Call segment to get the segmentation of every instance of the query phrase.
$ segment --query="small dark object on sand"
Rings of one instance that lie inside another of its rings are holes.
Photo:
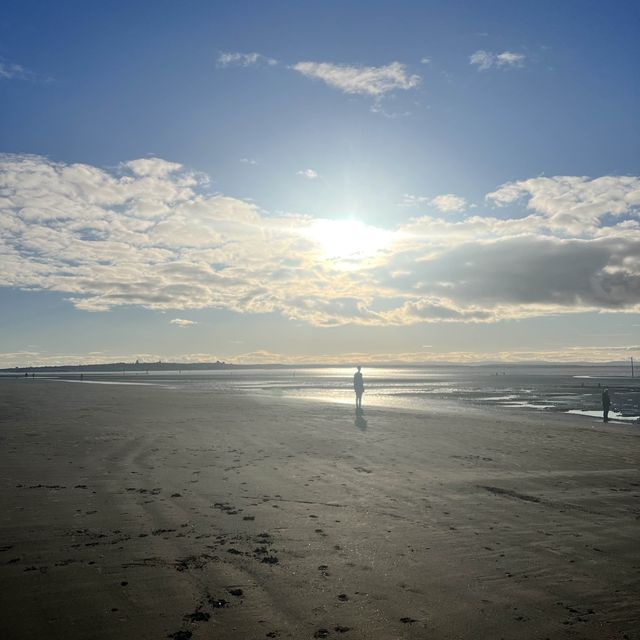
[[[277,557],[273,556],[266,556],[268,557],[264,557],[261,561],[263,563],[270,564],[274,565],[279,563],[279,559]]]
[[[180,630],[173,633],[167,635],[168,638],[172,638],[174,640],[190,640],[192,637],[192,632],[188,630]]]
[[[217,599],[209,596],[208,601],[212,608],[223,608],[229,605],[228,601],[227,601],[223,599]]]
[[[339,625],[338,624],[335,628],[335,631],[339,633],[345,633],[349,631],[351,629],[350,628],[345,626]]]
[[[412,618],[408,617],[403,617],[399,620],[403,623],[406,624],[412,624],[417,621],[416,620]]]
[[[341,601],[345,602],[349,600],[349,597],[345,594],[343,593],[338,595],[338,599]]]
[[[240,588],[228,588],[227,591],[232,595],[237,597],[241,597],[243,594],[243,590]]]
[[[314,634],[314,638],[325,638],[329,636],[329,632],[328,630],[324,628],[319,628]]]

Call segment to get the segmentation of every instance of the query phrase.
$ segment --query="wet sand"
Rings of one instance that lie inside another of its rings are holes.
[[[513,638],[640,639],[640,426],[601,422],[589,418],[488,407],[436,406],[428,414],[373,408],[357,421],[350,406],[137,386],[94,385],[20,379],[0,381],[0,466],[2,506],[0,525],[0,637],[10,639],[251,638]]]

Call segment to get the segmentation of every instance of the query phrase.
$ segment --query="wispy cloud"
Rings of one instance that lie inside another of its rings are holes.
[[[418,196],[410,194],[404,194],[399,206],[414,208],[427,205],[435,208],[441,212],[446,213],[461,212],[467,208],[467,202],[464,197],[453,194],[443,194],[433,197]]]
[[[419,75],[412,75],[407,72],[405,65],[398,62],[393,62],[385,66],[378,67],[335,64],[305,61],[294,64],[291,68],[309,78],[321,80],[330,86],[348,94],[356,94],[379,97],[396,90],[406,90],[414,88],[420,83],[421,79]]]
[[[159,310],[218,308],[245,314],[275,312],[297,321],[322,326],[346,324],[401,325],[422,322],[483,322],[580,311],[640,312],[640,177],[624,176],[535,178],[503,184],[487,196],[488,203],[502,208],[500,218],[488,212],[456,221],[448,217],[423,215],[388,230],[295,214],[268,214],[252,202],[210,192],[207,176],[155,157],[126,162],[111,172],[91,165],[58,163],[35,155],[0,155],[0,286],[62,292],[79,310],[104,311],[127,304]],[[346,264],[339,256],[352,254]]]
[[[311,169],[307,169],[303,170],[297,171],[297,175],[299,175],[305,177],[309,179],[316,179],[320,176],[318,174],[315,170]]]
[[[432,60],[430,57],[423,57],[420,61],[420,63],[425,65],[430,64],[431,64]]]
[[[413,208],[429,203],[430,199],[429,197],[415,195],[413,194],[404,194],[398,206],[409,207]]]
[[[485,71],[495,67],[504,69],[522,67],[525,60],[525,55],[519,53],[507,51],[500,53],[495,53],[482,50],[478,50],[469,57],[470,64],[477,66],[479,71]]]
[[[241,158],[240,161],[241,163],[246,164],[252,165],[256,165],[258,164],[257,160],[256,160],[252,158]]]
[[[221,52],[217,59],[217,66],[222,68],[234,66],[242,67],[246,67],[264,64],[270,66],[278,65],[276,60],[256,52],[245,53],[237,52]]]
[[[14,63],[0,57],[0,80],[27,79],[35,79],[37,75],[20,64]]]

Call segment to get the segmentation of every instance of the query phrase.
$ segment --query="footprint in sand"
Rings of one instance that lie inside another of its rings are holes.
[[[183,616],[185,620],[192,622],[205,622],[209,621],[210,617],[211,617],[209,613],[201,611],[198,607],[193,613]]]

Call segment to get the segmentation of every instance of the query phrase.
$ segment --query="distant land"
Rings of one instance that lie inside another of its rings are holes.
[[[0,369],[3,372],[17,372],[21,373],[28,372],[47,372],[51,373],[76,372],[99,372],[114,373],[126,371],[131,372],[146,372],[190,370],[194,371],[203,370],[241,368],[245,365],[235,365],[221,361],[200,363],[159,362],[137,362],[124,362],[89,364],[32,366],[24,367],[15,367]]]
[[[280,364],[276,363],[256,364],[235,364],[222,361],[190,363],[170,362],[124,362],[91,364],[27,366],[20,367],[0,368],[0,373],[63,373],[67,372],[104,373],[139,372],[227,370],[238,369],[289,369],[342,368],[352,366],[344,363],[322,364]],[[621,367],[629,368],[629,361],[589,362],[561,362],[541,361],[460,363],[440,362],[406,363],[390,362],[384,363],[362,362],[364,368],[381,368],[456,367],[481,368],[485,367],[498,368],[502,370],[523,366],[532,367],[584,368]]]

